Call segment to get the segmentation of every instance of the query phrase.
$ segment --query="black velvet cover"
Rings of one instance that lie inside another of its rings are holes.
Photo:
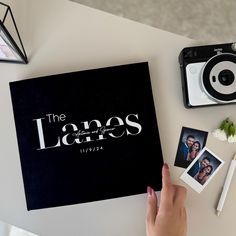
[[[148,67],[148,62],[140,63],[76,72],[48,76],[20,81],[11,82],[10,85],[18,143],[28,210],[59,206],[93,201],[144,193],[148,184],[156,190],[161,190],[161,169],[163,162]]]

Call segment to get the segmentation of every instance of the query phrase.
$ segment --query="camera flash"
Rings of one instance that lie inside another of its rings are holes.
[[[232,50],[236,51],[236,42],[234,43],[232,43],[231,48],[232,46]]]

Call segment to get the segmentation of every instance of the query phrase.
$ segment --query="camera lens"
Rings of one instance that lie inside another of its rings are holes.
[[[208,95],[210,99],[214,100],[218,103],[226,103],[236,101],[236,54],[228,53],[221,53],[209,59],[204,66],[202,70],[200,80],[201,78],[201,84],[204,91]]]
[[[218,77],[219,81],[222,85],[227,86],[231,85],[234,81],[234,73],[232,71],[228,70],[224,70],[220,72]]]

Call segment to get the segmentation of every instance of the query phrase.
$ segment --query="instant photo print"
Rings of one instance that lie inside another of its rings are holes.
[[[222,160],[216,155],[213,152],[206,148],[204,148],[198,155],[197,157],[189,166],[181,176],[180,178],[185,182],[192,188],[197,192],[200,193],[208,184],[220,169],[224,163],[224,161]]]
[[[174,165],[179,167],[186,168],[188,167],[191,162],[195,159],[198,154],[205,146],[208,134],[208,132],[191,128],[183,127],[182,126],[182,130],[180,136],[177,152],[176,156],[175,163]]]
[[[31,232],[27,231],[26,230],[15,226],[2,221],[0,221],[0,235],[3,236],[40,236],[38,235],[37,235]]]

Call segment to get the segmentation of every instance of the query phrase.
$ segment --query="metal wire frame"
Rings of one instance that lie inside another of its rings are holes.
[[[6,7],[6,11],[4,16],[2,20],[3,25],[5,21],[8,14],[9,13],[14,25],[19,41],[21,45],[21,47],[23,51],[23,55],[26,63],[28,62],[27,55],[24,48],[19,32],[14,18],[12,11],[9,5],[8,5],[4,3],[0,2],[0,6],[1,5],[5,7]]]

